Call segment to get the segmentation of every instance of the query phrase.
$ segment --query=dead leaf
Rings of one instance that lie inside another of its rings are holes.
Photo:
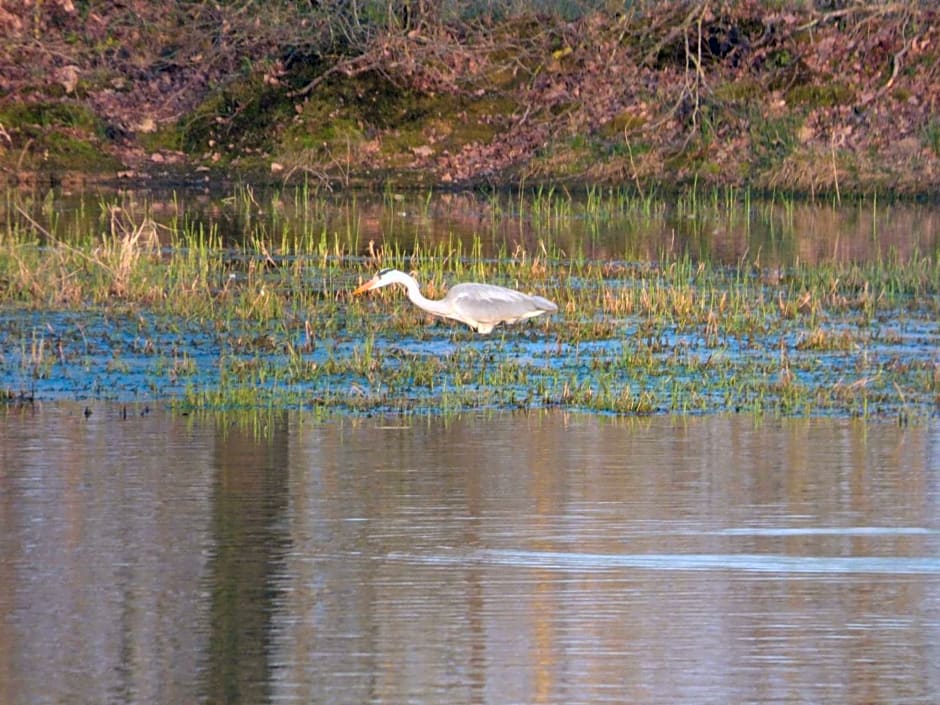
[[[68,95],[73,93],[78,85],[80,75],[80,71],[78,67],[74,65],[68,65],[59,69],[56,73],[56,81],[62,85]]]
[[[157,123],[152,116],[143,116],[136,122],[132,126],[135,131],[141,133],[148,134],[156,131],[157,127]]]

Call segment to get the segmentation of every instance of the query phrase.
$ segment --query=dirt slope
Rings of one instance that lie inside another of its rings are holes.
[[[805,3],[712,2],[643,4],[627,14],[582,13],[576,18],[520,12],[503,16],[440,15],[425,3],[387,3],[395,11],[371,23],[342,14],[339,3],[267,3],[228,5],[128,2],[96,8],[62,0],[41,3],[0,1],[0,24],[9,39],[0,46],[0,171],[9,182],[59,178],[69,171],[136,178],[175,170],[291,180],[306,176],[330,187],[390,179],[401,185],[499,185],[543,182],[653,185],[698,182],[805,192],[935,194],[940,183],[940,41],[940,13],[929,3],[826,3],[822,10]]]

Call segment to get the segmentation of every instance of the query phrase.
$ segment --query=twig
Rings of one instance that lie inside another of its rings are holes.
[[[116,271],[104,263],[98,258],[92,257],[63,241],[57,238],[35,220],[17,203],[15,208],[37,231],[50,241],[53,242],[93,264],[97,265],[110,272],[116,279],[117,275]]]
[[[685,141],[686,146],[698,127],[698,117],[701,105],[701,89],[705,84],[705,77],[702,61],[702,24],[708,4],[707,0],[703,0],[688,13],[680,26],[675,29],[651,51],[647,53],[644,63],[656,52],[681,31],[684,38],[686,79],[679,95],[672,107],[664,114],[662,118],[651,126],[654,130],[674,117],[685,100],[691,94],[694,104],[692,115],[692,129]],[[697,27],[697,49],[694,54],[691,50],[687,30],[695,23]],[[690,83],[688,76],[691,65],[694,65],[695,73],[694,81]]]
[[[624,129],[624,139],[627,145],[629,160],[631,166],[633,179],[642,200],[646,198],[642,187],[634,160],[632,146],[632,145],[627,134],[626,126]]]
[[[294,165],[286,172],[282,180],[284,184],[288,183],[295,172],[299,171],[305,174],[315,176],[321,183],[328,191],[332,192],[333,188],[329,177],[325,172],[303,165]]]
[[[23,147],[18,158],[16,167],[16,171],[19,173],[22,169],[22,164],[30,147],[34,140],[31,136],[26,142]]]
[[[888,15],[900,10],[906,9],[906,6],[898,3],[874,7],[870,5],[857,4],[852,6],[824,13],[810,21],[802,25],[796,26],[796,31],[804,31],[815,27],[826,21],[835,20],[848,16],[858,14],[868,14],[867,19]]]
[[[702,2],[693,6],[682,22],[672,28],[668,34],[648,51],[640,63],[644,65],[648,64],[653,57],[665,46],[681,33],[685,34],[688,29],[692,26],[696,14],[702,16],[707,5],[707,0],[703,0]]]
[[[835,150],[835,140],[833,135],[830,141],[831,157],[832,169],[833,171],[834,185],[838,204],[841,205],[841,198]]]
[[[859,106],[865,106],[884,95],[893,85],[901,69],[901,62],[904,56],[910,48],[912,40],[905,43],[902,49],[893,55],[892,60],[892,73],[888,80],[883,86],[861,102]],[[907,27],[909,20],[907,16],[900,30],[902,36]]]
[[[369,70],[378,67],[378,62],[370,58],[370,62],[364,66],[356,66],[356,62],[360,62],[367,56],[364,54],[333,65],[312,80],[304,87],[288,93],[287,96],[293,98],[307,95],[311,92],[325,80],[335,73],[341,72],[345,72],[348,77],[352,77]]]

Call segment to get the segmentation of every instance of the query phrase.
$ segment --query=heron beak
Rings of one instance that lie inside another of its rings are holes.
[[[363,284],[353,291],[353,295],[358,295],[363,293],[369,290],[373,287],[375,282],[374,280],[370,280]]]

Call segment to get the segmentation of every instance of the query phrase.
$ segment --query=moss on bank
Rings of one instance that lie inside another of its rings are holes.
[[[11,21],[12,41],[0,51],[0,67],[8,77],[0,86],[0,170],[10,180],[71,170],[144,177],[168,163],[281,180],[313,176],[329,187],[390,179],[402,188],[409,184],[463,186],[547,183],[633,183],[641,190],[687,183],[743,186],[810,194],[890,192],[927,196],[940,187],[940,129],[931,108],[940,97],[934,69],[940,62],[940,11],[926,5],[858,3],[822,11],[806,3],[765,4],[739,0],[729,3],[639,3],[622,13],[585,12],[575,17],[508,4],[486,17],[471,3],[455,3],[450,13],[408,14],[369,12],[353,20],[323,6],[249,4],[238,10],[192,3],[161,14],[135,2],[91,17],[52,3]],[[140,51],[131,58],[117,49],[128,40]],[[107,22],[134,12],[134,23]],[[47,70],[21,71],[24,60]],[[201,30],[180,34],[180,25]]]

